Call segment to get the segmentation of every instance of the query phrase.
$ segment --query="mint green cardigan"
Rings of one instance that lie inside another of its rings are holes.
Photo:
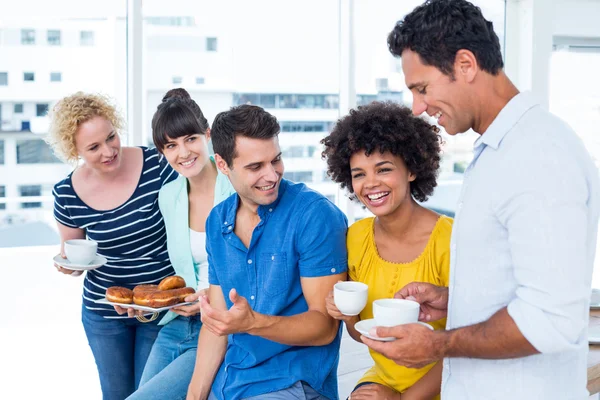
[[[164,219],[167,236],[167,244],[169,257],[176,274],[184,278],[187,285],[196,289],[199,282],[199,273],[198,266],[193,261],[191,250],[189,226],[189,206],[187,186],[187,179],[180,175],[177,179],[162,187],[159,192],[159,207]],[[228,178],[219,171],[215,185],[213,207],[224,200],[235,192]],[[170,311],[160,320],[159,325],[165,325],[179,315]],[[211,163],[215,159],[211,157]]]

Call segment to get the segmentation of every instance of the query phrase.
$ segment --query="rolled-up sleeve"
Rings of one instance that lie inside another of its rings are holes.
[[[500,221],[506,228],[517,288],[515,297],[508,305],[508,312],[526,339],[541,353],[559,352],[575,348],[587,323],[587,303],[589,296],[589,284],[592,271],[589,248],[588,208],[589,190],[583,171],[578,169],[577,164],[551,154],[546,154],[538,158],[533,157],[526,174],[515,175],[512,194],[500,202],[498,214]]]

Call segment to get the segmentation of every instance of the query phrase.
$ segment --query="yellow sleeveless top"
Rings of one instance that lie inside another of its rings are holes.
[[[453,220],[445,216],[440,216],[431,234],[428,242],[423,252],[413,261],[406,263],[395,263],[386,261],[379,256],[374,239],[374,218],[366,218],[356,222],[349,228],[347,237],[348,259],[348,272],[350,280],[362,282],[368,285],[368,303],[360,315],[361,320],[373,319],[372,304],[374,300],[393,297],[395,293],[408,283],[415,281],[427,282],[440,286],[448,286],[450,257],[450,239]],[[370,350],[374,365],[357,383],[372,382],[388,386],[399,392],[404,392],[428,372],[435,364],[418,369],[414,369],[403,367],[375,352]],[[429,323],[436,329],[445,329],[445,319]]]

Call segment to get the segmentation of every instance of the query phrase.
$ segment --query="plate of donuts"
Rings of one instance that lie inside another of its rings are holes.
[[[171,276],[164,279],[157,285],[138,285],[131,289],[123,287],[114,286],[107,289],[105,298],[96,301],[95,303],[115,305],[125,308],[132,308],[138,310],[152,312],[158,312],[168,310],[175,307],[193,304],[194,303],[184,301],[185,297],[195,293],[195,289],[186,286],[185,280],[179,276]]]

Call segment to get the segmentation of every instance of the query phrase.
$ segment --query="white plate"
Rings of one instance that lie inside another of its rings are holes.
[[[58,254],[52,259],[56,264],[66,269],[78,271],[92,270],[98,268],[103,265],[107,263],[107,259],[97,254],[92,261],[88,264],[78,264],[72,263],[67,259],[62,258],[60,254]]]
[[[159,312],[168,310],[175,307],[190,305],[196,302],[189,302],[179,303],[174,305],[157,308],[148,307],[135,304],[126,304],[111,302],[105,298],[94,301],[99,304],[117,305],[123,308],[131,308],[137,310],[145,311],[150,312]]]
[[[377,337],[369,335],[369,331],[373,328],[377,326],[375,320],[376,319],[369,319],[363,320],[355,324],[355,329],[359,332],[364,336],[373,340],[382,341],[388,342],[389,341],[393,341],[397,339],[394,337]],[[426,327],[433,330],[432,326],[423,322],[418,322],[416,323]]]

